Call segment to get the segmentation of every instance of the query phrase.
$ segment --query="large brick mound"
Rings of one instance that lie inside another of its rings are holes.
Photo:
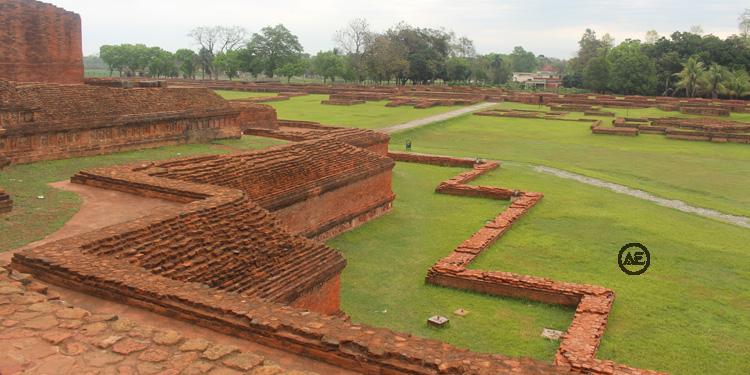
[[[83,83],[84,74],[81,35],[81,19],[79,15],[43,2],[27,0],[0,0],[0,42],[0,79],[30,82]]]
[[[237,116],[243,111],[233,108],[227,101],[208,89],[183,89],[157,88],[119,89],[99,86],[38,83],[19,83],[0,81],[0,154],[4,154],[13,163],[23,163],[154,147],[229,138],[238,138],[241,134]]]

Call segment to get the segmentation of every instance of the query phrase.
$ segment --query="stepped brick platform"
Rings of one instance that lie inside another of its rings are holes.
[[[0,373],[7,374],[88,374],[105,373],[156,374],[201,373],[238,374],[242,373],[315,375],[311,372],[289,371],[256,353],[247,351],[231,345],[216,343],[197,336],[190,332],[183,332],[145,325],[115,315],[94,310],[87,310],[64,301],[56,293],[26,274],[0,269]]]
[[[680,108],[681,113],[697,115],[714,116],[724,116],[729,117],[731,110],[726,108],[706,107],[699,107],[685,106]]]
[[[391,152],[389,156],[398,161],[424,163],[444,166],[465,167],[470,164],[472,169],[440,183],[436,189],[438,193],[503,200],[512,200],[510,206],[476,232],[468,239],[456,247],[451,254],[439,260],[427,273],[426,283],[498,296],[521,298],[553,304],[576,306],[576,311],[571,325],[563,336],[555,358],[555,364],[568,367],[577,372],[596,374],[657,374],[658,372],[633,368],[610,361],[599,360],[595,358],[614,299],[614,291],[599,286],[561,282],[544,278],[503,272],[467,269],[469,265],[484,251],[490,247],[510,229],[512,225],[536,205],[543,197],[543,193],[529,192],[486,186],[467,185],[474,179],[499,167],[498,162],[486,162],[463,158],[395,152]]]
[[[231,107],[228,102],[209,90],[205,89],[120,89],[97,86],[19,83],[0,81],[0,154],[4,154],[13,164],[106,153],[227,138],[237,138],[242,134],[236,120],[240,111]]]
[[[83,83],[83,62],[81,38],[81,19],[79,15],[46,3],[26,0],[0,0],[0,36],[0,79],[15,81],[67,83]]]
[[[584,114],[586,116],[611,117],[615,117],[615,113],[613,112],[597,110],[588,110],[590,111],[585,111]]]
[[[603,134],[613,134],[636,135],[640,133],[661,134],[671,139],[698,141],[708,141],[716,143],[735,143],[750,144],[750,123],[712,118],[618,118],[613,121],[613,128],[599,127],[595,131],[592,127],[592,132]]]
[[[8,194],[1,188],[0,189],[0,214],[7,213],[11,211],[12,211],[13,206],[13,202]]]
[[[244,134],[262,136],[291,141],[300,141],[320,139],[325,139],[334,140],[358,147],[363,148],[384,156],[388,155],[388,145],[390,138],[387,134],[365,129],[325,126],[315,122],[284,120],[278,120],[276,129],[254,128],[246,129]]]

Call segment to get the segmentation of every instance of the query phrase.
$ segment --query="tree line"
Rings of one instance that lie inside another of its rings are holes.
[[[283,25],[268,26],[251,35],[242,27],[212,26],[195,27],[188,35],[199,49],[180,49],[173,53],[158,47],[148,47],[142,44],[105,45],[101,47],[99,57],[113,75],[200,78],[217,79],[221,76],[233,79],[242,76],[284,77],[313,76],[332,83],[338,79],[350,82],[377,84],[425,84],[442,83],[468,85],[511,85],[513,72],[533,72],[542,68],[561,72],[564,87],[604,93],[725,97],[742,97],[749,94],[750,86],[747,70],[750,65],[750,8],[739,16],[739,33],[723,39],[713,35],[704,35],[700,27],[662,37],[652,30],[641,40],[627,39],[616,45],[608,34],[598,37],[595,31],[586,29],[579,43],[579,49],[573,58],[565,60],[538,55],[519,46],[507,54],[499,53],[478,54],[472,40],[443,29],[416,27],[403,22],[383,31],[373,31],[365,18],[351,20],[332,37],[336,47],[313,55],[306,54],[297,37]]]

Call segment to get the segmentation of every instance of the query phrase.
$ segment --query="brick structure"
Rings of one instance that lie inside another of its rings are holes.
[[[469,265],[484,251],[490,247],[510,229],[512,225],[542,200],[544,194],[487,186],[468,185],[474,179],[499,167],[500,163],[476,161],[470,159],[396,152],[389,155],[396,160],[446,166],[465,167],[470,164],[472,169],[440,183],[435,192],[446,194],[487,198],[498,200],[512,200],[510,206],[455,248],[451,254],[437,261],[427,273],[426,283],[498,296],[520,298],[542,302],[576,307],[576,312],[569,328],[563,336],[554,361],[559,366],[569,367],[576,372],[596,374],[657,374],[653,371],[638,369],[608,361],[599,360],[595,358],[614,299],[614,291],[599,286],[561,282],[539,277],[504,272],[469,269]]]
[[[23,250],[13,256],[12,268],[30,273],[41,280],[149,309],[243,338],[367,374],[479,374],[520,373],[557,374],[570,373],[571,367],[526,359],[475,353],[440,342],[350,322],[345,319],[320,314],[333,312],[334,303],[325,299],[338,294],[338,274],[345,263],[340,254],[320,243],[289,232],[275,213],[270,213],[260,205],[274,207],[325,194],[342,178],[360,175],[360,181],[367,181],[364,171],[388,170],[394,164],[391,160],[365,150],[331,140],[319,140],[281,146],[268,150],[220,157],[214,156],[174,160],[158,164],[114,167],[82,172],[73,177],[75,182],[189,203],[98,231]],[[243,167],[250,168],[247,174],[228,173]],[[215,173],[213,167],[235,164]]]
[[[81,30],[81,20],[79,15],[48,4],[32,0],[0,0],[0,41],[0,78],[13,81],[68,83],[83,83],[83,64]]]
[[[727,108],[709,107],[701,107],[685,106],[680,108],[680,112],[686,114],[700,115],[709,116],[720,116],[729,117],[731,110]]]
[[[269,105],[257,104],[245,101],[229,101],[231,107],[239,110],[238,123],[243,132],[251,128],[272,129],[277,129],[277,114],[275,109]]]
[[[7,213],[11,211],[13,206],[13,202],[8,194],[1,188],[0,189],[0,214]]]
[[[4,154],[12,163],[23,163],[161,146],[239,137],[242,133],[236,119],[241,111],[230,106],[228,102],[208,89],[118,89],[99,86],[0,82],[0,154]]]
[[[280,139],[291,141],[298,141],[322,139],[327,139],[334,140],[358,147],[363,148],[384,156],[388,156],[388,145],[390,137],[386,134],[370,130],[354,128],[348,128],[325,126],[315,122],[301,121],[279,120],[277,129],[257,128],[245,129],[245,134],[255,135]]]
[[[716,143],[731,143],[750,144],[750,123],[712,118],[618,118],[612,121],[613,127],[606,127],[600,126],[592,127],[592,132],[598,134],[630,135],[634,136],[641,133],[654,134],[661,134],[670,139],[697,141],[708,141]]]

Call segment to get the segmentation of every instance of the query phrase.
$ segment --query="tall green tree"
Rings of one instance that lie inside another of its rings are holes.
[[[324,84],[329,78],[334,85],[336,76],[341,76],[344,72],[344,63],[343,58],[334,51],[325,51],[327,52],[320,51],[313,58],[311,63],[314,72],[324,78]]]
[[[705,80],[704,73],[705,75],[705,65],[696,57],[690,57],[683,65],[683,69],[679,72],[675,74],[678,79],[676,84],[678,88],[684,89],[687,97],[693,97],[697,95]]]
[[[608,52],[607,57],[610,67],[608,88],[617,93],[630,94],[653,95],[656,89],[657,83],[656,68],[655,63],[644,54],[641,50],[641,43],[636,40],[627,40],[622,43]]]
[[[286,64],[295,62],[299,59],[303,51],[302,47],[298,40],[297,36],[293,34],[282,24],[264,27],[259,33],[253,34],[247,48],[259,59],[259,63],[267,76],[273,77],[277,69]]]
[[[309,64],[309,60],[301,58],[294,62],[290,62],[282,66],[278,70],[278,74],[287,78],[287,83],[289,83],[292,77],[299,76],[303,75],[308,68]]]
[[[727,90],[728,95],[732,98],[741,98],[749,94],[750,94],[750,75],[744,70],[735,70],[730,72],[725,85]]]
[[[179,49],[174,53],[175,60],[179,70],[182,74],[183,78],[190,78],[194,79],[197,71],[199,62],[197,54],[193,50],[187,49]]]
[[[609,88],[610,68],[610,64],[607,58],[607,52],[605,49],[601,49],[599,55],[595,56],[589,60],[587,65],[584,70],[583,75],[583,83],[585,87],[596,92],[604,92]]]
[[[538,67],[538,63],[535,55],[531,52],[526,50],[520,46],[516,46],[513,50],[509,56],[512,66],[513,72],[531,72],[535,71]]]
[[[241,68],[242,62],[240,52],[236,50],[228,50],[230,51],[222,52],[218,53],[215,57],[214,64],[217,70],[223,73],[231,80],[238,77]]]
[[[724,93],[726,90],[724,83],[729,77],[729,73],[727,69],[713,62],[705,72],[705,77],[706,91],[710,93],[713,99],[717,99],[720,93]]]

